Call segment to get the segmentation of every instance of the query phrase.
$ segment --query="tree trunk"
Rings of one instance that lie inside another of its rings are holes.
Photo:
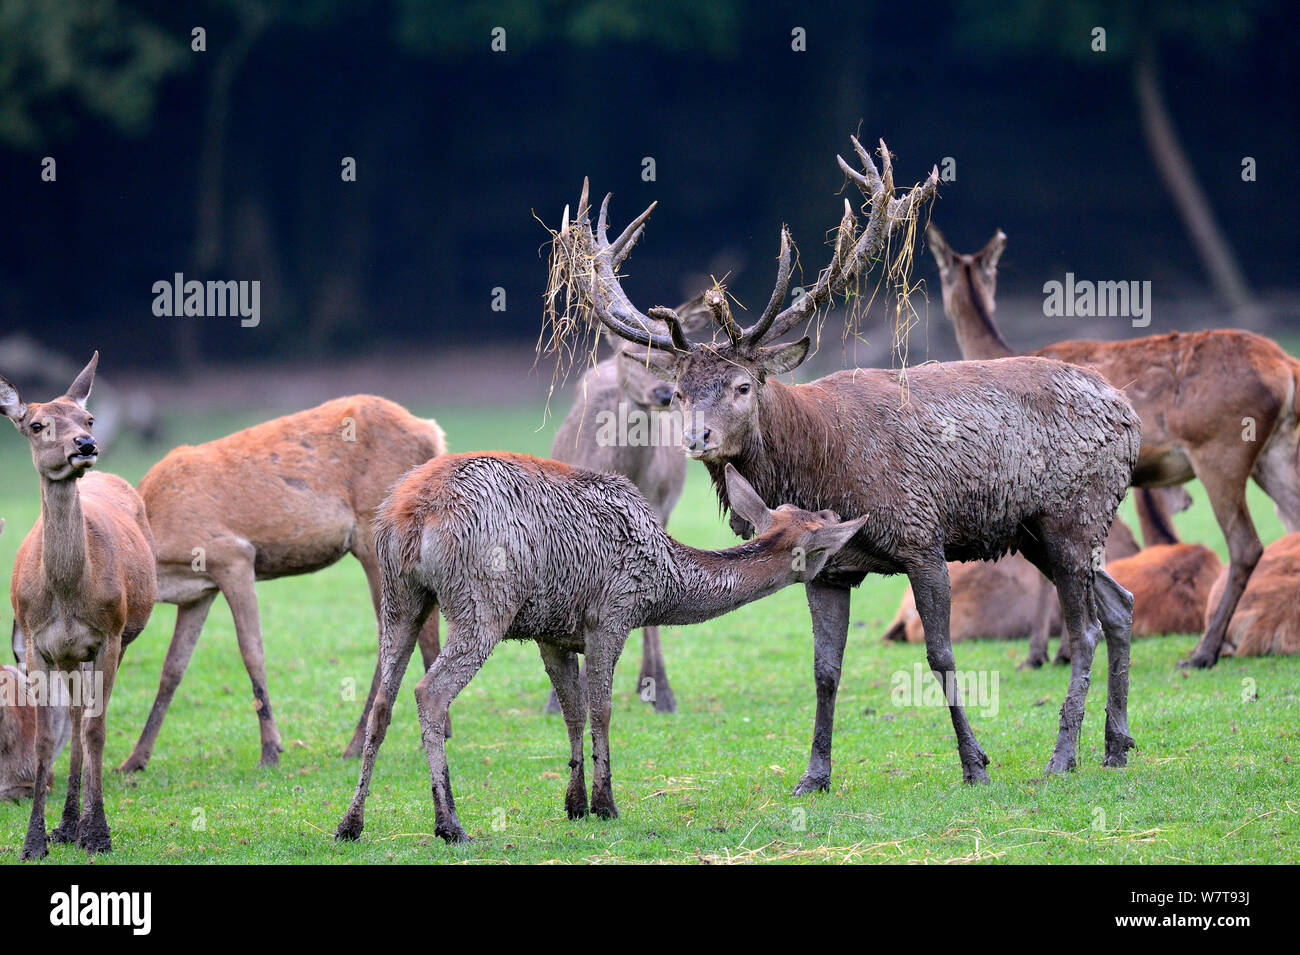
[[[1256,301],[1232,249],[1217,222],[1174,127],[1159,80],[1157,59],[1153,45],[1147,44],[1139,53],[1135,62],[1135,87],[1143,130],[1151,156],[1219,298],[1234,312],[1253,311],[1256,307]]]

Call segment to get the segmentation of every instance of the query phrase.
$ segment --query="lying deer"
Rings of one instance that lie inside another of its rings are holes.
[[[381,397],[359,395],[332,400],[312,409],[281,417],[205,444],[175,448],[147,473],[139,485],[156,539],[160,600],[178,605],[174,634],[163,665],[157,696],[137,744],[119,769],[132,772],[146,768],[170,703],[188,665],[212,603],[220,591],[233,615],[240,653],[249,675],[261,738],[261,766],[276,766],[282,747],[268,692],[255,581],[314,572],[331,565],[350,552],[363,565],[377,614],[380,582],[371,526],[374,511],[397,479],[411,468],[445,452],[444,434],[435,421],[416,418],[402,407]],[[357,756],[380,675],[377,666],[362,716],[344,756]],[[431,617],[419,639],[426,666],[438,653],[437,617]]]
[[[752,542],[723,551],[698,551],[668,537],[656,512],[625,478],[522,455],[501,453],[445,455],[410,473],[381,507],[376,534],[382,573],[383,681],[372,712],[357,791],[335,837],[359,839],[371,773],[390,718],[392,701],[422,621],[439,607],[448,622],[448,643],[415,692],[433,788],[436,833],[449,842],[466,841],[452,797],[442,726],[447,707],[503,639],[535,640],[563,711],[571,749],[565,807],[571,820],[588,814],[582,733],[589,712],[592,728],[594,774],[589,812],[615,819],[608,732],[614,668],[632,628],[653,625],[687,625],[715,618],[800,580],[811,579],[867,519],[842,522],[830,510],[813,513],[786,505],[771,512],[733,468],[725,475],[733,505],[759,532]],[[577,653],[585,655],[585,680],[579,678]]]
[[[583,377],[576,390],[575,402],[558,430],[551,448],[552,458],[576,466],[623,475],[633,482],[658,514],[664,527],[681,494],[686,479],[686,461],[677,442],[659,441],[664,432],[680,434],[680,418],[669,410],[674,386],[655,377],[646,367],[644,350],[609,335],[615,354],[597,363]],[[637,684],[639,696],[661,713],[676,713],[675,697],[666,674],[658,626],[642,629],[642,662]],[[707,316],[698,297],[677,309],[688,325]],[[616,422],[631,421],[640,428],[610,437],[605,423],[612,418]],[[544,706],[547,713],[560,713],[560,705],[553,691]],[[645,440],[634,440],[634,434],[641,434]]]
[[[1135,487],[1155,487],[1202,480],[1229,550],[1230,562],[1224,590],[1188,663],[1201,668],[1216,663],[1228,623],[1263,550],[1246,503],[1246,483],[1252,476],[1273,501],[1288,532],[1300,531],[1300,364],[1270,340],[1243,330],[1218,330],[1186,334],[1172,333],[1119,342],[1067,341],[1043,347],[1032,354],[1093,368],[1125,393],[1141,417],[1144,442],[1132,477]],[[940,268],[945,312],[954,324],[961,354],[968,359],[990,359],[1013,355],[994,322],[997,265],[1007,239],[1000,230],[981,251],[970,256],[953,252],[936,227],[928,230],[930,247]]]
[[[1290,533],[1268,545],[1239,603],[1227,630],[1225,651],[1237,656],[1300,653],[1300,602],[1296,601],[1300,588],[1300,533]],[[1207,620],[1226,584],[1228,575],[1225,570],[1214,583],[1205,612]]]
[[[1109,666],[1105,765],[1121,766],[1132,743],[1126,721],[1132,597],[1102,570],[1093,571],[1093,554],[1101,548],[1128,483],[1140,442],[1140,421],[1121,394],[1094,373],[1044,358],[923,365],[905,373],[874,369],[845,370],[804,385],[788,386],[776,379],[805,360],[812,341],[776,344],[787,332],[810,323],[835,297],[849,294],[900,222],[913,222],[937,186],[937,170],[904,197],[895,197],[891,159],[881,143],[882,173],[855,138],[862,172],[840,159],[840,166],[871,204],[864,229],[846,200],[831,263],[804,294],[783,308],[792,272],[790,237],[782,230],[776,287],[760,318],[747,329],[737,325],[722,294],[708,304],[727,339],[716,346],[690,342],[671,309],[637,310],[623,290],[615,270],[642,232],[653,205],[611,242],[607,235],[608,195],[592,232],[585,184],[575,220],[555,237],[554,254],[562,257],[569,295],[619,336],[653,350],[652,367],[666,380],[675,380],[687,455],[705,463],[724,508],[730,505],[725,466],[732,464],[767,502],[867,518],[862,530],[833,563],[806,584],[814,631],[814,671],[818,702],[810,764],[795,794],[829,788],[834,705],[848,628],[850,591],[870,573],[907,573],[917,600],[931,669],[944,687],[966,782],[987,782],[987,759],[967,720],[957,683],[949,629],[948,560],[992,559],[1017,549],[1055,583],[1074,650],[1072,673],[1049,773],[1073,768],[1095,644],[1105,633]],[[752,522],[733,510],[732,530],[749,534]]]
[[[106,713],[123,647],[145,628],[158,593],[153,544],[143,502],[129,483],[114,475],[89,471],[99,460],[91,414],[85,409],[98,360],[97,351],[63,396],[46,403],[26,404],[10,381],[0,377],[0,410],[28,440],[41,488],[41,517],[20,545],[10,586],[17,627],[25,637],[28,679],[43,679],[48,696],[35,707],[37,744],[32,813],[20,857],[25,860],[46,856],[49,849],[44,814],[58,732],[50,713],[52,680],[65,689],[75,675],[74,691],[69,692],[72,746],[68,788],[61,822],[52,835],[55,842],[72,842],[94,853],[111,851],[111,837],[103,804],[102,763],[106,732]],[[85,814],[81,812],[83,769],[86,789]]]

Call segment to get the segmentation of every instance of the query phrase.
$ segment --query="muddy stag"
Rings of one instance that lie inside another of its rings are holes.
[[[388,490],[408,470],[445,451],[444,436],[436,422],[417,418],[391,400],[358,394],[260,424],[206,444],[175,448],[146,474],[139,485],[156,539],[160,600],[178,605],[175,630],[163,664],[157,696],[135,748],[118,769],[125,771],[143,770],[149,761],[168,708],[189,663],[209,610],[220,592],[232,611],[239,649],[250,678],[261,738],[261,766],[276,765],[282,748],[268,693],[255,581],[314,572],[352,553],[365,571],[377,615],[379,604],[379,572],[373,549],[372,517]],[[379,676],[377,664],[366,705],[344,756],[358,756]],[[421,633],[420,644],[426,667],[439,652],[436,615]]]
[[[447,645],[415,691],[433,789],[436,834],[450,842],[465,841],[451,791],[442,724],[448,705],[479,670],[495,646],[504,639],[535,640],[563,711],[571,749],[565,807],[570,820],[587,814],[615,818],[608,733],[614,668],[632,627],[685,624],[702,623],[813,575],[863,525],[863,518],[842,523],[831,511],[808,512],[789,506],[770,511],[733,468],[725,476],[735,510],[759,530],[756,540],[723,551],[702,551],[680,544],[666,534],[656,512],[625,478],[523,455],[500,453],[446,455],[412,472],[395,488],[377,518],[376,542],[383,573],[382,614],[384,678],[372,712],[357,791],[335,837],[354,840],[360,836],[371,772],[391,714],[391,704],[422,621],[439,607],[448,621]],[[594,775],[589,809],[584,773],[583,728],[590,714]],[[585,680],[579,679],[578,652],[586,658]]]
[[[659,516],[664,527],[681,494],[686,478],[686,461],[677,442],[661,440],[666,434],[680,434],[680,416],[670,409],[674,386],[654,376],[646,367],[645,350],[612,335],[606,335],[615,351],[585,373],[575,390],[575,402],[556,433],[551,450],[552,458],[576,466],[623,475],[634,483]],[[642,629],[642,660],[637,685],[639,696],[661,713],[676,713],[675,695],[667,679],[658,626]],[[709,321],[700,296],[679,306],[677,310],[687,328]],[[609,435],[608,422],[628,422],[628,434]],[[558,700],[553,690],[544,708],[547,713],[561,713]]]
[[[26,404],[12,384],[0,377],[0,410],[29,441],[41,489],[41,516],[20,546],[10,586],[17,627],[25,637],[28,679],[43,681],[46,697],[35,707],[38,744],[32,810],[21,859],[45,857],[49,849],[44,814],[58,729],[48,710],[56,694],[69,693],[72,745],[67,793],[62,819],[51,837],[96,852],[111,850],[111,837],[103,804],[102,763],[106,732],[106,713],[123,647],[145,628],[158,593],[152,540],[143,502],[132,486],[116,475],[89,471],[99,459],[91,414],[85,409],[98,360],[97,351],[63,396],[49,402]],[[83,773],[85,782],[85,814],[81,813]]]
[[[1228,623],[1263,550],[1246,503],[1246,483],[1252,476],[1273,502],[1288,532],[1300,531],[1300,364],[1272,341],[1250,332],[1226,329],[1185,334],[1173,333],[1119,342],[1065,341],[1042,347],[1032,354],[1092,368],[1125,393],[1142,418],[1143,442],[1132,480],[1136,487],[1157,487],[1201,479],[1226,540],[1230,558],[1225,587],[1200,641],[1186,663],[1205,668],[1217,662]],[[953,323],[963,358],[988,359],[1014,355],[994,323],[997,265],[1007,240],[1000,230],[980,252],[969,255],[954,253],[935,226],[928,229],[929,245],[939,265],[945,312]]]
[[[1106,573],[1092,569],[1092,553],[1103,543],[1129,479],[1140,440],[1138,419],[1121,395],[1094,373],[1042,358],[929,365],[907,371],[905,401],[900,372],[872,369],[843,370],[806,385],[788,386],[775,379],[806,359],[811,339],[772,344],[854,286],[861,270],[883,253],[894,226],[917,215],[936,187],[937,168],[923,185],[896,199],[889,154],[881,143],[882,175],[865,148],[852,140],[864,171],[838,161],[871,205],[863,231],[847,201],[830,264],[805,294],[783,309],[792,269],[789,231],[782,229],[776,287],[760,318],[748,329],[737,326],[723,297],[714,298],[714,316],[727,338],[719,346],[690,343],[670,309],[655,308],[646,316],[631,304],[616,273],[654,207],[637,217],[613,243],[607,238],[608,195],[592,232],[585,188],[575,221],[555,239],[555,254],[566,257],[569,292],[615,333],[653,350],[656,372],[676,382],[687,454],[705,463],[724,508],[729,502],[724,466],[732,463],[766,501],[866,518],[864,529],[806,589],[813,622],[817,710],[809,768],[794,793],[828,789],[834,706],[848,626],[850,590],[869,573],[908,574],[924,626],[929,664],[946,693],[966,782],[986,782],[988,758],[975,740],[961,701],[949,635],[948,560],[991,559],[1016,548],[1056,583],[1076,652],[1050,773],[1073,768],[1096,640],[1106,633],[1109,667],[1105,764],[1124,765],[1131,744],[1126,720],[1131,599]],[[748,534],[750,521],[733,509],[730,526]],[[652,318],[668,325],[667,335],[655,330]]]

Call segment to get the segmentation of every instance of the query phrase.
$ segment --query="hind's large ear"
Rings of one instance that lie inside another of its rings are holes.
[[[689,335],[708,326],[712,320],[712,312],[704,303],[705,292],[702,292],[693,298],[679,305],[674,309],[680,322],[683,332]]]
[[[806,336],[795,343],[784,345],[764,346],[758,350],[758,368],[763,378],[789,372],[801,365],[808,355],[812,340]]]
[[[976,253],[975,260],[987,271],[992,271],[996,269],[999,260],[1006,246],[1007,236],[999,229],[980,252]]]
[[[809,553],[816,553],[825,550],[833,554],[837,552],[851,540],[861,529],[868,519],[868,515],[864,515],[856,519],[836,524],[831,524],[814,531],[811,545],[808,549]]]
[[[941,270],[946,270],[950,268],[954,258],[954,254],[940,230],[935,225],[931,224],[927,227],[926,236],[930,250]]]
[[[98,351],[95,351],[90,361],[73,382],[66,393],[66,397],[84,409],[91,390],[99,356]]]
[[[2,376],[0,376],[0,413],[11,420],[18,428],[28,408],[21,398],[18,391],[14,385]]]
[[[729,505],[732,511],[753,525],[757,534],[762,534],[769,528],[772,519],[770,510],[752,487],[730,463],[725,468],[725,478]]]
[[[675,356],[653,348],[649,348],[624,342],[618,360],[633,363],[662,381],[673,382],[677,380],[680,362]]]

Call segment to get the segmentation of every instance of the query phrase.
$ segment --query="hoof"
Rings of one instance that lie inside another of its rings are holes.
[[[562,711],[556,695],[553,690],[545,702],[542,711],[543,715],[562,715]]]
[[[1127,764],[1127,751],[1135,746],[1135,741],[1128,734],[1108,739],[1106,745],[1106,752],[1102,765],[1109,768],[1124,768]]]
[[[109,828],[106,822],[103,818],[82,817],[79,824],[79,833],[76,845],[83,850],[95,853],[106,853],[112,851],[112,843]]]
[[[593,793],[591,805],[591,812],[599,818],[609,820],[618,819],[618,812],[611,795],[607,792]]]
[[[149,761],[147,756],[142,756],[132,753],[123,763],[116,767],[115,772],[122,773],[131,773],[144,771]]]
[[[278,768],[279,758],[279,754],[282,750],[278,744],[264,744],[262,748],[262,754],[258,764],[258,768]]]
[[[50,841],[56,844],[74,844],[78,842],[80,827],[78,822],[63,822],[50,833]]]
[[[363,828],[363,820],[358,817],[349,815],[340,823],[336,830],[335,839],[339,841],[359,841]]]
[[[1045,657],[1031,656],[1020,663],[1017,667],[1017,671],[1028,669],[1037,669],[1042,667],[1046,661]]]
[[[39,841],[30,838],[25,841],[20,854],[20,861],[30,861],[45,858],[48,854],[48,842],[43,836]]]
[[[1074,770],[1076,765],[1075,758],[1072,756],[1067,757],[1062,755],[1054,754],[1049,761],[1046,771],[1046,775],[1060,775]]]
[[[677,712],[677,705],[675,700],[675,696],[671,688],[665,685],[663,689],[657,694],[653,704],[655,713],[674,714]]]
[[[991,783],[990,776],[985,768],[990,761],[986,753],[981,748],[977,753],[977,759],[973,762],[963,764],[963,782],[970,785],[982,785]]]
[[[816,777],[806,774],[793,790],[791,795],[798,796],[802,796],[821,791],[828,791],[830,786],[830,780],[829,776],[823,777]]]
[[[570,794],[566,794],[565,803],[566,814],[570,821],[586,817],[590,814],[585,790]]]
[[[473,841],[459,825],[448,826],[438,825],[435,828],[435,835],[441,838],[449,844],[467,843]]]
[[[1179,662],[1180,668],[1204,669],[1208,669],[1213,667],[1217,663],[1217,659],[1203,654],[1195,654]]]

